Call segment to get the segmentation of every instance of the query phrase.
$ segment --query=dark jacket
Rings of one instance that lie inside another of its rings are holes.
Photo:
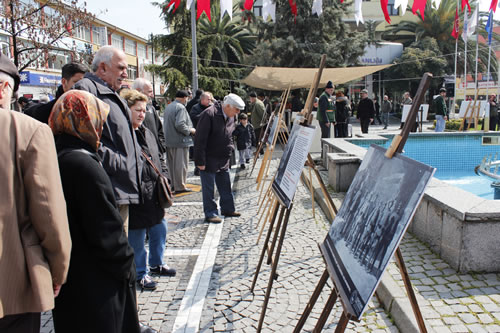
[[[357,118],[363,119],[374,118],[375,114],[375,109],[373,101],[369,98],[364,98],[366,99],[361,99],[358,105],[357,114]]]
[[[199,103],[195,104],[197,105],[194,105],[189,113],[193,126],[195,129],[197,127],[198,121],[201,115],[201,113],[209,106],[204,106]]]
[[[230,157],[234,149],[233,145],[232,134],[235,128],[234,119],[230,118],[225,119],[223,112],[221,102],[216,102],[215,104],[207,108],[201,115],[196,131],[194,149],[194,160],[196,166],[206,166],[205,170],[209,172],[217,172],[221,170],[229,169]]]
[[[148,228],[157,224],[161,223],[165,211],[160,207],[158,199],[158,190],[156,185],[158,180],[158,176],[153,167],[144,158],[141,179],[141,186],[142,202],[139,204],[133,204],[129,206],[129,229],[141,229]],[[151,131],[143,125],[135,131],[141,148],[149,157],[158,169],[161,170],[160,154],[156,139]]]
[[[320,96],[318,103],[318,107],[317,120],[321,123],[325,123],[334,122],[336,121],[335,117],[333,100],[333,96],[329,95],[328,95],[325,90]],[[327,112],[327,110],[331,110],[331,112]]]
[[[48,124],[48,120],[54,105],[59,98],[64,92],[61,84],[57,90],[55,99],[47,103],[43,103],[35,104],[30,107],[26,109],[24,113],[37,120],[44,123]]]
[[[348,101],[345,97],[341,97],[336,99],[335,116],[337,124],[338,123],[346,123],[349,116],[349,110],[347,106]]]
[[[145,118],[143,122],[143,125],[150,130],[156,139],[159,148],[161,153],[167,152],[166,151],[165,139],[164,135],[163,126],[157,111],[152,104],[153,103],[148,103],[146,107],[146,113]]]
[[[254,146],[256,142],[255,132],[253,126],[249,123],[248,122],[246,127],[241,124],[238,124],[233,132],[233,136],[237,137],[236,138],[237,149],[240,150],[244,150],[249,148],[253,145]]]
[[[72,241],[72,247],[70,265],[67,281],[62,287],[60,294],[55,300],[54,325],[57,332],[139,332],[135,293],[135,269],[133,249],[129,246],[110,180],[100,163],[100,159],[88,144],[70,135],[63,134],[58,137],[57,145],[60,173],[67,206],[68,219]],[[85,312],[85,320],[80,316]]]
[[[188,112],[189,113],[195,105],[199,103],[201,95],[202,94],[198,95],[197,95],[186,104],[186,109]]]
[[[142,163],[140,157],[140,148],[130,122],[131,116],[131,112],[126,103],[119,95],[108,87],[107,84],[93,73],[86,73],[84,78],[76,83],[74,87],[76,89],[87,91],[97,97],[110,106],[110,111],[104,126],[101,141],[102,145],[99,149],[99,154],[102,159],[103,166],[111,180],[118,205],[139,203],[140,197],[140,171],[142,168]]]
[[[443,97],[444,96],[439,95],[439,96],[435,98],[433,102],[434,110],[436,115],[446,116],[448,115],[446,103]]]

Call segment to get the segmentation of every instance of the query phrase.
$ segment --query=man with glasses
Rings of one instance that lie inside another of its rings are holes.
[[[7,57],[0,53],[0,139],[2,143],[0,150],[0,159],[3,163],[0,169],[0,177],[3,185],[0,189],[0,252],[2,256],[0,263],[0,326],[0,332],[40,332],[40,313],[52,309],[54,302],[67,275],[71,248],[71,243],[65,205],[53,135],[49,127],[21,113],[9,111],[13,95],[18,90],[20,79],[17,69]]]
[[[225,97],[222,103],[216,102],[205,110],[201,115],[198,124],[194,142],[194,158],[195,164],[200,170],[200,175],[202,187],[202,193],[205,221],[211,223],[218,223],[223,222],[218,215],[217,205],[214,198],[214,184],[216,185],[220,196],[220,204],[222,216],[231,217],[237,217],[241,215],[240,213],[235,211],[234,197],[232,193],[229,173],[230,159],[231,155],[234,151],[232,135],[235,128],[234,117],[240,113],[245,108],[245,104],[239,96],[231,93]]]

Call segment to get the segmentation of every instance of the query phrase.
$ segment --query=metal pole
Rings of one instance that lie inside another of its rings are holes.
[[[466,37],[465,40],[465,47],[464,74],[464,101],[466,100],[467,88],[467,48],[468,40],[467,31],[464,31]],[[466,18],[468,21],[467,14],[467,10],[465,7],[464,14],[464,22]],[[470,23],[468,22],[467,22],[468,24]]]
[[[476,54],[475,73],[475,100],[479,99],[478,98],[478,58],[479,38],[479,0],[477,3],[476,28],[475,26],[476,34]]]
[[[152,62],[153,66],[155,64],[154,55],[154,46],[153,35],[151,32],[151,46]],[[154,71],[152,71],[152,80],[153,96],[153,100],[154,100],[156,96],[155,89],[155,82]]]
[[[192,0],[191,9],[191,21],[192,43],[192,83],[193,97],[198,89],[198,77],[197,54],[197,50],[196,27],[196,1]]]
[[[455,46],[455,53],[454,74],[454,95],[453,100],[451,97],[450,100],[450,104],[449,108],[451,116],[452,114],[454,119],[455,117],[455,103],[457,96],[457,84],[456,86],[457,78],[457,71],[458,51],[458,40],[459,36],[457,36]],[[459,1],[457,0],[457,14],[459,11]]]

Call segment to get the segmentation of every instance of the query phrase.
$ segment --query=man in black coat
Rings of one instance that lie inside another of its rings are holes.
[[[194,105],[189,113],[194,128],[196,128],[197,124],[202,112],[211,105],[212,105],[212,94],[209,92],[203,92],[201,95],[198,103]]]
[[[36,104],[28,108],[24,113],[36,119],[41,122],[48,124],[48,120],[51,112],[54,105],[61,95],[70,90],[75,84],[77,82],[82,79],[87,71],[88,73],[88,68],[81,64],[72,62],[67,64],[62,67],[62,74],[61,85],[57,88],[55,99],[47,103],[42,103]]]
[[[115,91],[121,87],[123,80],[127,78],[127,60],[124,52],[112,46],[103,46],[96,53],[92,65],[92,73],[87,73],[83,79],[76,83],[75,89],[84,90],[89,92],[110,106],[110,113],[104,125],[99,152],[103,166],[110,178],[124,224],[124,229],[128,231],[128,205],[140,203],[140,172],[142,168],[142,163],[139,155],[141,150],[130,122],[131,112],[127,104]]]
[[[189,101],[186,105],[186,110],[187,110],[189,114],[190,112],[194,105],[195,105],[198,103],[199,103],[201,95],[204,91],[202,89],[198,89],[196,92],[195,97],[190,100]]]
[[[200,170],[205,221],[213,223],[220,223],[222,220],[218,216],[218,212],[217,205],[214,199],[214,182],[217,187],[220,197],[221,214],[227,217],[239,217],[241,214],[235,211],[234,198],[232,193],[229,173],[230,159],[234,149],[232,135],[235,128],[234,122],[234,118],[238,113],[246,107],[243,101],[238,95],[232,94],[228,94],[224,99],[223,103],[217,102],[205,110],[200,117],[197,128],[194,143],[194,158],[195,164]]]
[[[363,89],[360,94],[361,95],[361,99],[358,105],[357,116],[360,120],[362,133],[368,133],[368,128],[373,119],[375,115],[375,107],[373,102],[368,96],[368,91],[365,89]]]

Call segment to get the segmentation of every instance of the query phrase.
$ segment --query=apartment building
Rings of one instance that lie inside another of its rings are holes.
[[[71,61],[84,62],[92,57],[85,57],[95,52],[102,46],[112,45],[124,51],[127,57],[128,67],[128,79],[124,85],[131,86],[133,80],[139,77],[145,78],[155,83],[155,94],[160,97],[166,89],[158,76],[153,78],[152,74],[144,69],[148,64],[162,64],[165,59],[163,55],[153,51],[148,40],[99,19],[94,19],[90,28],[80,26],[74,27],[68,31],[67,36],[60,39],[49,53],[48,60],[42,63],[36,62],[20,72],[21,82],[18,94],[38,101],[43,95],[54,96],[61,79],[61,67]],[[12,58],[12,38],[0,31],[0,51]],[[49,15],[55,9],[44,7],[44,14]],[[23,0],[33,4],[35,0]]]

